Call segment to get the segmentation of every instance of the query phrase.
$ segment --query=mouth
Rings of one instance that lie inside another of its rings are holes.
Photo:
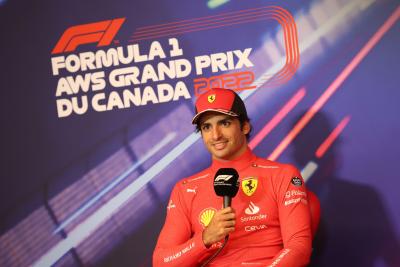
[[[212,145],[216,150],[220,150],[224,149],[227,145],[228,142],[227,141],[223,141],[221,142],[213,143]]]

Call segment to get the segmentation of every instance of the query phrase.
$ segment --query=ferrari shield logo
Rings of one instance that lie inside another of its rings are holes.
[[[214,94],[212,94],[208,96],[208,101],[209,103],[213,103],[215,101],[216,95]]]
[[[247,177],[249,178],[244,178],[241,183],[241,187],[244,193],[248,196],[249,196],[253,195],[257,188],[258,183],[258,179],[254,177]]]

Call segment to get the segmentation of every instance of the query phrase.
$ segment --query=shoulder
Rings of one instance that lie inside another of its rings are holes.
[[[268,159],[257,158],[253,166],[259,169],[269,180],[272,184],[274,188],[287,187],[290,183],[302,186],[304,184],[304,180],[301,176],[300,172],[294,165],[267,160]]]
[[[209,184],[210,182],[211,172],[208,168],[195,174],[180,180],[175,185],[172,191],[171,196],[171,201],[181,208],[185,214],[190,214],[192,206],[193,200],[197,197],[199,190],[203,190],[209,188],[211,188]]]
[[[189,187],[197,186],[201,186],[207,182],[212,175],[210,167],[205,169],[188,177],[182,179],[176,183],[175,188],[178,188],[185,189]]]
[[[274,172],[278,174],[288,174],[299,173],[298,169],[293,165],[291,164],[282,163],[273,161],[266,159],[261,158],[257,158],[254,163],[253,167],[257,167],[258,168],[268,170]]]

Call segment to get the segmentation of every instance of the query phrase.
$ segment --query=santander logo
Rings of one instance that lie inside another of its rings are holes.
[[[245,209],[245,213],[248,215],[252,215],[257,214],[260,210],[261,209],[252,202],[251,201],[248,207],[248,208]]]

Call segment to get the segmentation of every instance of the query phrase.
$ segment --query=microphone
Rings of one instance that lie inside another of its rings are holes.
[[[239,180],[238,182],[239,174],[235,169],[231,168],[220,168],[215,175],[214,180],[214,188],[216,195],[223,197],[223,207],[225,208],[231,206],[231,202],[233,197],[235,197],[238,191],[239,187]],[[228,240],[229,236],[230,235],[226,235],[223,243],[221,247],[207,260],[200,267],[206,267],[222,250],[225,246]]]
[[[239,187],[239,180],[238,182],[239,175],[237,171],[235,169],[231,168],[220,168],[215,175],[214,182],[214,188],[216,195],[223,197],[223,206],[224,208],[229,207],[231,206],[231,202],[233,197],[235,197],[238,191]]]

